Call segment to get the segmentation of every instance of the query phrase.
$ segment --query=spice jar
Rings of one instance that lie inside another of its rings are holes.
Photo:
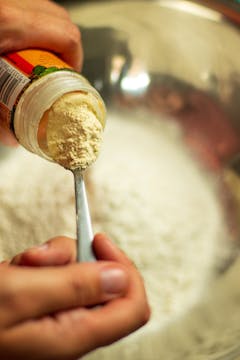
[[[100,95],[90,84],[86,79],[53,54],[47,51],[30,49],[8,54],[0,58],[0,117],[6,126],[12,130],[20,144],[30,151],[44,158],[52,161],[56,161],[49,150],[48,141],[49,123],[49,112],[56,101],[67,94],[73,93],[78,98],[77,105],[80,111],[81,106],[87,108],[89,112],[93,114],[104,129],[106,112],[104,103]],[[50,128],[55,128],[53,123]]]

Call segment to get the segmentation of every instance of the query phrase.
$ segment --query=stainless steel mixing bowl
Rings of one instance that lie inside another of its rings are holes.
[[[85,54],[83,73],[95,86],[100,91],[109,107],[119,106],[124,108],[145,107],[149,112],[171,114],[181,122],[191,136],[197,131],[204,134],[205,144],[214,155],[215,166],[226,165],[238,153],[239,141],[237,134],[240,128],[239,116],[240,112],[240,40],[237,22],[240,18],[221,6],[231,18],[236,20],[235,25],[221,13],[200,5],[193,1],[167,0],[150,1],[141,1],[71,2],[67,4],[73,19],[81,27]]]
[[[240,31],[239,27],[240,21],[237,2],[217,1],[149,0],[137,1],[96,1],[84,2],[74,1],[65,3],[71,14],[72,18],[81,28],[85,55],[83,73],[101,93],[109,110],[114,109],[118,111],[130,112],[143,110],[151,116],[167,114],[174,118],[183,128],[185,141],[195,153],[199,161],[217,177],[222,179],[225,191],[224,199],[226,207],[226,220],[235,239],[236,249],[235,256],[219,268],[219,276],[223,276],[236,263],[238,256],[240,209],[239,155],[240,151]],[[230,349],[222,345],[221,355],[213,348],[209,357],[197,352],[191,359],[240,359],[240,340]],[[132,358],[149,360],[158,359],[157,347],[148,357],[144,356],[144,351],[140,344],[134,350]],[[187,355],[180,357],[176,345],[176,353],[165,359],[190,359]],[[118,359],[116,354],[111,358]]]

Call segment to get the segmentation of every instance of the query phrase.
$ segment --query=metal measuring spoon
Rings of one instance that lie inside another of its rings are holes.
[[[73,171],[75,186],[75,199],[76,209],[77,231],[77,262],[87,262],[96,260],[93,253],[92,248],[93,233],[90,215],[88,203],[84,181],[83,176],[81,169],[75,169]]]

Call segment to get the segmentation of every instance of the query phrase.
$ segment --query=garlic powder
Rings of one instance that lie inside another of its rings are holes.
[[[102,140],[102,134],[103,130],[100,122],[94,112],[91,102],[93,95],[79,92],[65,94],[53,104],[48,114],[47,142],[49,155],[56,162],[68,169],[73,170],[79,168],[84,170],[94,162],[97,158]]]

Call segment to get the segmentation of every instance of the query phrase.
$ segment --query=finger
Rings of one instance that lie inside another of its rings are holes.
[[[97,259],[102,260],[108,260],[115,261],[119,262],[128,266],[133,266],[133,264],[131,260],[125,255],[123,251],[116,246],[105,234],[101,233],[95,235],[93,242],[93,249]]]
[[[126,298],[121,298],[118,302],[114,300],[99,308],[92,309],[80,308],[59,313],[53,317],[47,317],[19,325],[5,332],[0,341],[1,352],[8,360],[15,359],[17,354],[19,358],[33,358],[36,360],[65,360],[76,359],[82,356],[88,352],[102,346],[108,345],[144,325],[148,319],[148,313],[145,308],[139,308],[140,303],[130,302]]]
[[[15,265],[34,266],[46,266],[63,265],[74,262],[76,258],[76,241],[72,239],[65,237],[57,237],[46,241],[48,242],[42,245],[42,246],[30,249],[21,254],[19,254],[12,259],[11,264]],[[121,262],[122,264],[129,265],[133,265],[131,261],[127,257],[105,234],[97,234],[94,239],[93,244],[93,248],[99,260],[109,260]]]
[[[4,260],[0,262],[0,266],[2,267],[5,266],[9,266],[10,262],[9,260]]]
[[[24,11],[21,9],[12,7],[11,11],[5,8],[5,15],[0,12],[0,21],[2,24],[1,30],[4,35],[0,39],[0,53],[15,51],[28,48],[41,48],[52,51],[59,55],[62,59],[76,70],[79,71],[82,65],[83,55],[80,32],[77,26],[67,19],[60,17],[56,17],[51,14],[32,10]]]
[[[82,62],[82,52],[81,39],[80,32],[78,27],[72,23],[61,18],[52,17],[47,14],[41,14],[32,18],[28,16],[26,19],[26,27],[22,37],[22,42],[26,44],[25,48],[31,45],[31,47],[37,46],[45,49],[49,49],[55,52],[61,56],[63,60],[67,62],[71,66],[77,70],[80,70]],[[32,28],[30,35],[28,29]],[[48,27],[44,26],[47,22]]]
[[[56,18],[62,18],[68,20],[70,20],[70,17],[68,11],[62,6],[52,1],[46,0],[42,0],[39,2],[34,1],[34,2],[31,0],[25,0],[25,5],[24,3],[25,8],[34,10],[36,12],[45,12],[45,13],[53,15]]]
[[[110,261],[115,261],[125,266],[129,269],[130,277],[131,275],[131,280],[129,286],[127,295],[129,300],[136,301],[133,299],[141,299],[141,305],[139,308],[143,307],[148,309],[148,315],[149,317],[150,310],[148,305],[147,296],[145,291],[144,282],[141,276],[132,261],[125,255],[123,251],[116,246],[105,234],[97,234],[94,238],[93,244],[93,248],[96,255],[97,259],[101,260]]]
[[[16,147],[19,143],[17,141],[15,137],[11,132],[11,131],[0,124],[0,142],[5,145],[8,146]],[[0,120],[1,122],[1,118]]]
[[[51,14],[56,17],[60,17],[66,19],[70,19],[69,13],[67,11],[64,7],[59,5],[52,1],[47,0],[35,1],[29,0],[25,0],[20,2],[17,0],[11,0],[10,4],[8,4],[8,7],[14,8],[21,9],[27,12],[30,11],[34,11],[40,13],[45,12],[43,13]]]
[[[72,239],[65,237],[57,237],[49,240],[41,246],[26,250],[26,251],[21,254],[19,254],[12,259],[11,264],[21,266],[51,266],[64,265],[69,264],[75,262],[76,256],[76,241]]]
[[[43,16],[42,13],[38,20],[38,24],[34,18],[34,23],[29,22],[31,18],[27,19],[28,24],[27,28],[32,27],[32,31],[29,35],[29,32],[24,32],[21,40],[25,48],[30,46],[32,47],[36,46],[42,48],[51,50],[58,54],[64,61],[78,71],[81,69],[83,58],[83,52],[81,42],[81,38],[79,28],[75,25],[69,22],[62,19],[57,19],[47,15]],[[47,32],[44,23],[48,23]]]
[[[94,263],[86,263],[70,265],[56,268],[34,268],[4,267],[0,268],[1,283],[0,304],[0,326],[4,327],[13,325],[21,321],[32,319],[62,310],[72,308],[78,306],[89,306],[103,303],[108,300],[122,295],[127,291],[128,285],[128,275],[123,266],[119,266],[115,263],[105,262],[98,262]]]

